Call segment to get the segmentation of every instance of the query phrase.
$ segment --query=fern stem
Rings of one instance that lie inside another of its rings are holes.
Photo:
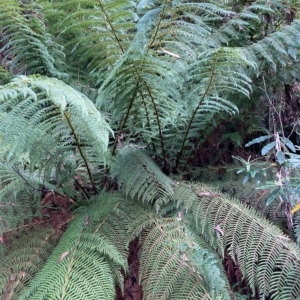
[[[66,295],[67,291],[66,291],[68,283],[69,283],[69,275],[73,267],[75,254],[78,247],[79,244],[80,246],[80,240],[83,233],[84,227],[84,223],[81,229],[81,231],[77,239],[76,244],[75,244],[73,249],[69,249],[72,250],[71,254],[72,256],[68,265],[68,267],[65,274],[66,274],[65,276],[64,285],[62,286],[61,299],[64,299]]]
[[[195,152],[192,150],[190,153],[190,154],[187,159],[183,168],[183,171],[185,171],[187,167],[187,165],[191,158],[193,153]],[[193,149],[194,147],[194,151],[195,149],[196,151],[199,144],[200,138],[203,137],[204,134],[202,134],[198,139],[196,143],[195,142]],[[203,129],[203,133],[206,133],[207,129],[211,126],[211,124],[207,124],[207,126]],[[207,141],[207,138],[206,139]]]
[[[159,112],[157,108],[157,106],[152,96],[150,89],[147,84],[148,83],[144,82],[150,97],[152,103],[154,107],[156,118],[158,126],[160,139],[161,146],[162,150],[163,160],[163,170],[166,171],[166,156],[165,152],[163,139],[161,126],[159,118]]]
[[[89,167],[88,164],[87,160],[83,152],[81,147],[80,146],[79,140],[74,129],[68,116],[66,112],[64,112],[64,116],[65,116],[70,128],[75,140],[76,145],[79,151],[81,156],[84,161],[89,177],[95,194],[97,194],[97,190],[95,186],[95,184],[93,180],[91,172]]]
[[[118,140],[118,139],[122,133],[123,130],[128,119],[130,111],[132,107],[136,96],[138,91],[138,87],[140,83],[140,80],[138,80],[133,94],[128,107],[125,117],[123,120],[119,130],[118,134],[115,139],[113,148],[112,153],[112,157],[115,153],[116,148]]]
[[[140,92],[142,100],[143,100],[143,104],[145,109],[147,121],[147,124],[149,128],[150,132],[152,132],[151,128],[149,115],[145,101],[144,96],[142,92]],[[151,141],[152,148],[153,146],[153,151],[155,155],[156,159],[157,159],[155,144],[152,142]],[[150,138],[151,140],[153,139],[151,138]]]
[[[163,9],[161,13],[160,18],[156,27],[155,32],[150,43],[149,42],[148,51],[152,45],[153,44],[155,40],[157,35],[160,28],[160,25],[162,21],[164,14],[165,9],[165,5],[163,5]]]
[[[76,178],[74,180],[75,182],[82,191],[88,200],[90,197],[89,195],[83,187]]]
[[[217,56],[216,54],[213,63],[211,73],[210,80],[205,91],[200,100],[189,121],[187,127],[183,140],[181,147],[176,159],[175,164],[175,169],[177,169],[180,159],[182,155],[185,143],[189,132],[191,128],[191,126],[193,122],[197,112],[200,107],[205,99],[205,98],[209,91],[213,81],[214,75],[214,70],[216,62]]]
[[[110,20],[108,15],[107,15],[106,11],[103,6],[101,1],[99,1],[99,5],[103,13],[104,14],[107,21],[116,40],[123,54],[124,54],[125,51],[124,50],[120,42],[120,41],[117,36],[114,28]]]

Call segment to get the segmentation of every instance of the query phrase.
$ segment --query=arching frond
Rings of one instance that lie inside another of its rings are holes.
[[[169,218],[171,219],[158,220],[151,226],[146,229],[142,234],[140,254],[140,280],[143,287],[144,299],[151,299],[230,299],[228,292],[229,288],[217,256],[194,234],[182,222]]]
[[[107,148],[110,129],[107,123],[91,101],[85,96],[58,80],[44,77],[28,77],[22,76],[16,78],[10,83],[0,88],[0,114],[1,164],[0,183],[2,187],[0,195],[0,199],[4,206],[4,212],[14,203],[16,207],[22,205],[19,193],[28,195],[39,191],[42,186],[76,198],[73,187],[75,180],[82,190],[92,189],[94,193],[97,193],[96,185],[101,179],[103,175],[101,171],[104,163],[108,161]],[[19,218],[27,219],[28,214],[19,214]],[[5,218],[13,217],[8,214]],[[20,186],[22,179],[24,183]]]
[[[29,287],[23,290],[18,299],[47,299],[51,297],[55,299],[115,299],[115,284],[121,285],[122,281],[121,269],[126,270],[127,268],[126,250],[128,243],[126,235],[130,221],[130,214],[122,212],[121,204],[122,199],[117,196],[107,196],[97,200],[90,207],[82,209],[78,212],[78,215],[68,228],[60,240],[57,246],[47,261],[44,267],[30,283]]]
[[[188,211],[194,221],[196,226],[201,234],[209,243],[212,247],[217,248],[223,253],[227,251],[233,260],[237,262],[243,274],[248,281],[250,286],[254,292],[257,286],[261,298],[271,297],[273,299],[298,299],[300,294],[300,286],[297,281],[300,265],[300,253],[298,248],[276,227],[261,217],[253,210],[249,209],[233,200],[228,198],[212,188],[204,185],[191,185],[187,186],[183,185],[179,187],[175,194],[175,198],[178,202],[180,206]]]
[[[219,48],[216,50],[209,50],[200,54],[196,62],[189,66],[187,76],[186,96],[188,110],[185,116],[186,120],[186,124],[181,134],[180,146],[175,163],[175,168],[177,168],[187,142],[191,139],[199,137],[199,129],[205,129],[218,114],[231,114],[237,112],[237,107],[232,103],[226,99],[231,93],[238,92],[249,96],[250,84],[250,79],[245,73],[243,69],[249,63],[238,48]],[[207,123],[200,126],[197,124],[199,121]]]
[[[56,43],[52,35],[48,33],[45,25],[45,21],[40,13],[40,7],[33,1],[27,1],[9,0],[7,1],[1,1],[0,10],[0,15],[1,37],[0,35],[1,47],[0,52],[4,54],[2,60],[2,64],[8,67],[11,73],[16,74],[41,74],[49,76],[53,76],[59,78],[67,78],[67,74],[62,71],[64,63],[64,55],[62,46]]]
[[[176,70],[173,70],[171,63],[160,60],[156,57],[146,54],[143,55],[135,49],[133,53],[129,51],[111,72],[99,90],[98,103],[101,109],[107,110],[113,114],[111,118],[115,121],[111,125],[118,133],[115,139],[113,150],[114,154],[118,140],[123,135],[127,141],[134,138],[136,142],[153,144],[157,152],[161,154],[163,164],[166,165],[166,157],[164,141],[164,132],[169,124],[174,122],[177,115],[182,108],[179,95],[178,87],[180,83],[180,78],[176,77]],[[165,84],[161,85],[163,79]],[[139,138],[136,138],[137,134]]]
[[[275,71],[281,68],[287,68],[291,64],[297,59],[297,49],[299,49],[300,23],[297,19],[290,25],[285,26],[282,30],[271,34],[263,39],[247,47],[244,47],[243,50],[244,55],[250,60],[252,64],[256,66],[255,70],[257,75],[267,66],[271,68]]]

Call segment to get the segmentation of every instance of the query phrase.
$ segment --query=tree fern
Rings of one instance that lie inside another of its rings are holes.
[[[71,221],[55,249],[47,243],[47,237],[38,239],[46,230],[40,229],[31,243],[7,244],[6,256],[2,258],[6,267],[16,259],[17,269],[1,270],[2,295],[15,299],[115,299],[115,286],[122,290],[128,271],[128,243],[138,237],[139,277],[145,299],[225,299],[234,298],[222,269],[221,256],[231,257],[252,291],[262,299],[299,299],[299,250],[274,226],[257,213],[214,189],[200,184],[187,184],[173,181],[166,174],[197,177],[188,173],[190,169],[197,167],[200,146],[217,130],[221,129],[220,139],[212,142],[216,154],[225,132],[225,139],[237,132],[243,138],[232,115],[246,108],[250,113],[247,118],[260,118],[245,101],[259,103],[273,87],[294,82],[298,76],[299,22],[295,20],[295,1],[243,1],[141,1],[134,3],[127,0],[34,1],[0,0],[1,49],[0,54],[0,209],[1,243],[26,220],[28,228],[33,217],[40,214],[41,198],[46,190],[72,198],[74,205]],[[258,190],[237,188],[231,182],[222,189],[250,203],[265,203]],[[109,192],[109,188],[119,189],[123,196]],[[33,260],[27,269],[22,259]],[[43,77],[38,74],[64,79],[65,83],[53,78]],[[36,74],[31,76],[10,77],[17,74]],[[32,256],[32,245],[40,249]],[[98,194],[105,187],[106,193]]]

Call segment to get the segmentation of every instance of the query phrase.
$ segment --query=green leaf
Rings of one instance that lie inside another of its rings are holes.
[[[262,136],[254,139],[249,142],[244,146],[247,147],[248,147],[254,144],[263,142],[264,141],[272,137],[270,136],[272,135],[265,135],[267,136]]]
[[[272,142],[268,144],[262,148],[261,153],[264,157],[270,150],[271,150],[275,147],[276,143],[277,142]]]
[[[282,151],[278,151],[276,155],[277,162],[281,165],[285,162],[285,155]]]
[[[281,140],[292,152],[296,152],[296,149],[293,143],[287,138],[280,137]]]
[[[275,200],[278,195],[280,191],[280,188],[276,188],[269,196],[267,202],[266,201],[266,206],[268,206]]]
[[[250,178],[249,174],[247,174],[244,178],[242,183],[244,184],[248,182]]]

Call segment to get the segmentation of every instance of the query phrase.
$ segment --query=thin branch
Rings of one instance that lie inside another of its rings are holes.
[[[74,180],[77,185],[82,191],[88,200],[90,197],[89,195],[83,187],[75,177]]]
[[[264,85],[264,89],[260,88],[260,89],[264,91],[270,105],[273,109],[274,111],[277,115],[280,123],[282,136],[285,137],[284,134],[284,129],[281,118],[280,114],[275,107],[272,102],[267,92],[265,80],[264,76],[262,76],[263,81]]]

